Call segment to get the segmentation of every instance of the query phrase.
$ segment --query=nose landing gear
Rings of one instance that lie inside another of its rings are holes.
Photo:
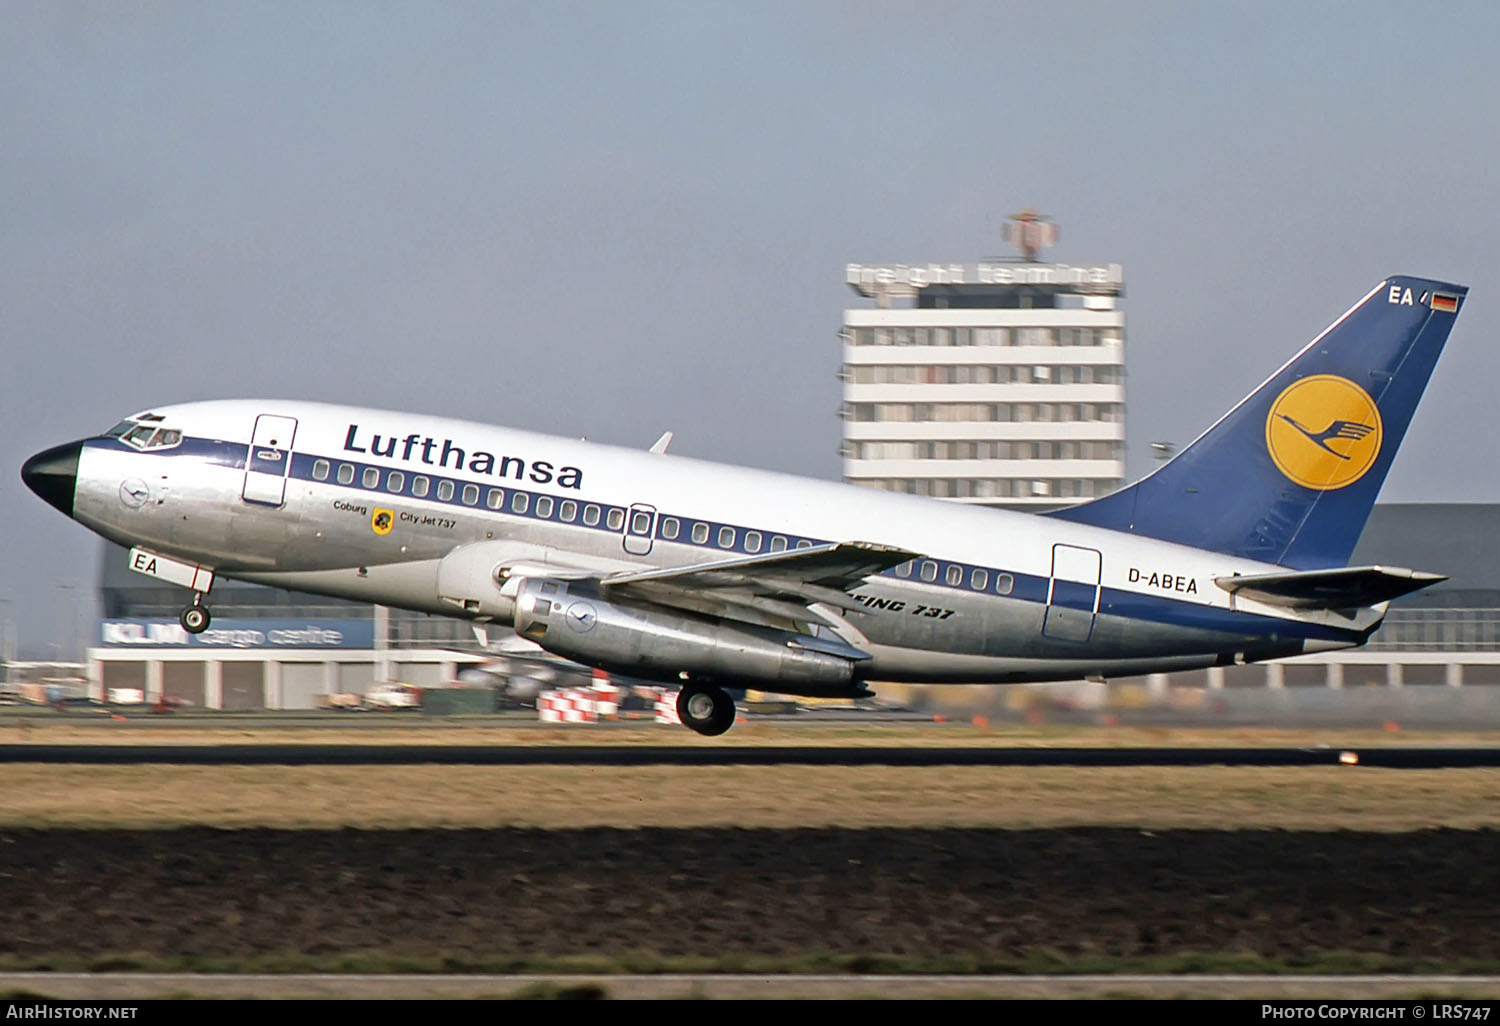
[[[195,592],[193,603],[182,610],[179,617],[180,624],[186,631],[192,634],[200,634],[208,628],[211,622],[211,615],[209,609],[202,604],[204,596],[202,592]]]

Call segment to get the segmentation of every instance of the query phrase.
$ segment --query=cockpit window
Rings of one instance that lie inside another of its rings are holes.
[[[106,437],[118,438],[126,444],[138,449],[169,447],[180,444],[183,435],[179,429],[159,428],[155,423],[140,423],[134,420],[126,420],[112,428],[106,433]],[[151,419],[159,421],[160,416]]]
[[[124,442],[137,448],[144,449],[157,429],[152,425],[138,425],[123,436]]]

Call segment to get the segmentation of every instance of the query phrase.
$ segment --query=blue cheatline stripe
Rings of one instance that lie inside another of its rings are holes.
[[[583,500],[550,492],[510,487],[509,479],[482,481],[295,452],[288,477],[354,493],[373,500],[380,497],[447,506],[495,517],[516,517],[624,536],[629,507]],[[1358,632],[1187,602],[1176,599],[1105,587],[1100,592],[1098,613],[1156,623],[1231,633],[1350,641],[1362,638]],[[982,594],[1041,605],[1046,603],[1050,577],[938,559],[919,559],[881,572],[878,576],[966,594]],[[711,551],[750,555],[768,551],[770,538],[786,537],[788,550],[829,543],[826,539],[784,534],[746,526],[658,512],[652,538]],[[108,438],[95,443],[138,454],[199,459],[220,466],[243,469],[247,443],[187,438],[179,445],[159,452],[143,451]],[[1074,585],[1087,591],[1087,599],[1062,603],[1074,608],[1093,608],[1093,585]],[[503,509],[490,509],[485,503],[490,488],[504,491]],[[336,480],[340,463],[353,467],[353,479],[347,485]],[[415,476],[428,478],[428,495],[420,497],[413,494]],[[587,506],[596,506],[601,512],[597,524],[585,524],[582,517]],[[559,516],[565,502],[577,503],[574,521],[565,521]],[[665,520],[676,520],[680,526],[675,539],[662,534]],[[384,490],[392,473],[404,475],[400,491]],[[366,469],[378,471],[377,488],[361,485]],[[463,488],[472,485],[479,490],[475,504],[463,502]],[[312,471],[319,461],[329,463],[327,479],[317,479]],[[446,499],[436,497],[440,482],[451,484],[453,493]],[[733,545],[718,545],[721,530],[733,531]],[[693,540],[697,524],[708,527],[704,542]],[[753,550],[745,544],[750,533],[759,535],[759,546]],[[525,510],[514,510],[514,496],[525,496]],[[620,515],[619,527],[608,526],[612,513]],[[545,517],[538,512],[539,500],[547,500]],[[984,587],[976,587],[976,571],[983,574]],[[1056,584],[1067,592],[1069,581]],[[932,564],[931,580],[925,568]]]

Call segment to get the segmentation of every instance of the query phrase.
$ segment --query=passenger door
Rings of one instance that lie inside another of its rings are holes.
[[[284,504],[286,483],[290,468],[293,443],[297,426],[297,419],[275,415],[260,415],[256,419],[246,459],[246,467],[242,498],[248,503],[279,508]]]

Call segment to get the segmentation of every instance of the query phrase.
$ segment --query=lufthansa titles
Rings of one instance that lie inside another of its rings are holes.
[[[558,467],[546,460],[529,460],[511,455],[498,456],[486,451],[464,449],[448,438],[440,440],[414,433],[401,437],[377,433],[363,434],[359,424],[349,424],[344,445],[345,452],[362,453],[432,466],[520,480],[528,479],[539,484],[555,483],[558,487],[576,490],[582,486],[582,470],[572,466]]]

